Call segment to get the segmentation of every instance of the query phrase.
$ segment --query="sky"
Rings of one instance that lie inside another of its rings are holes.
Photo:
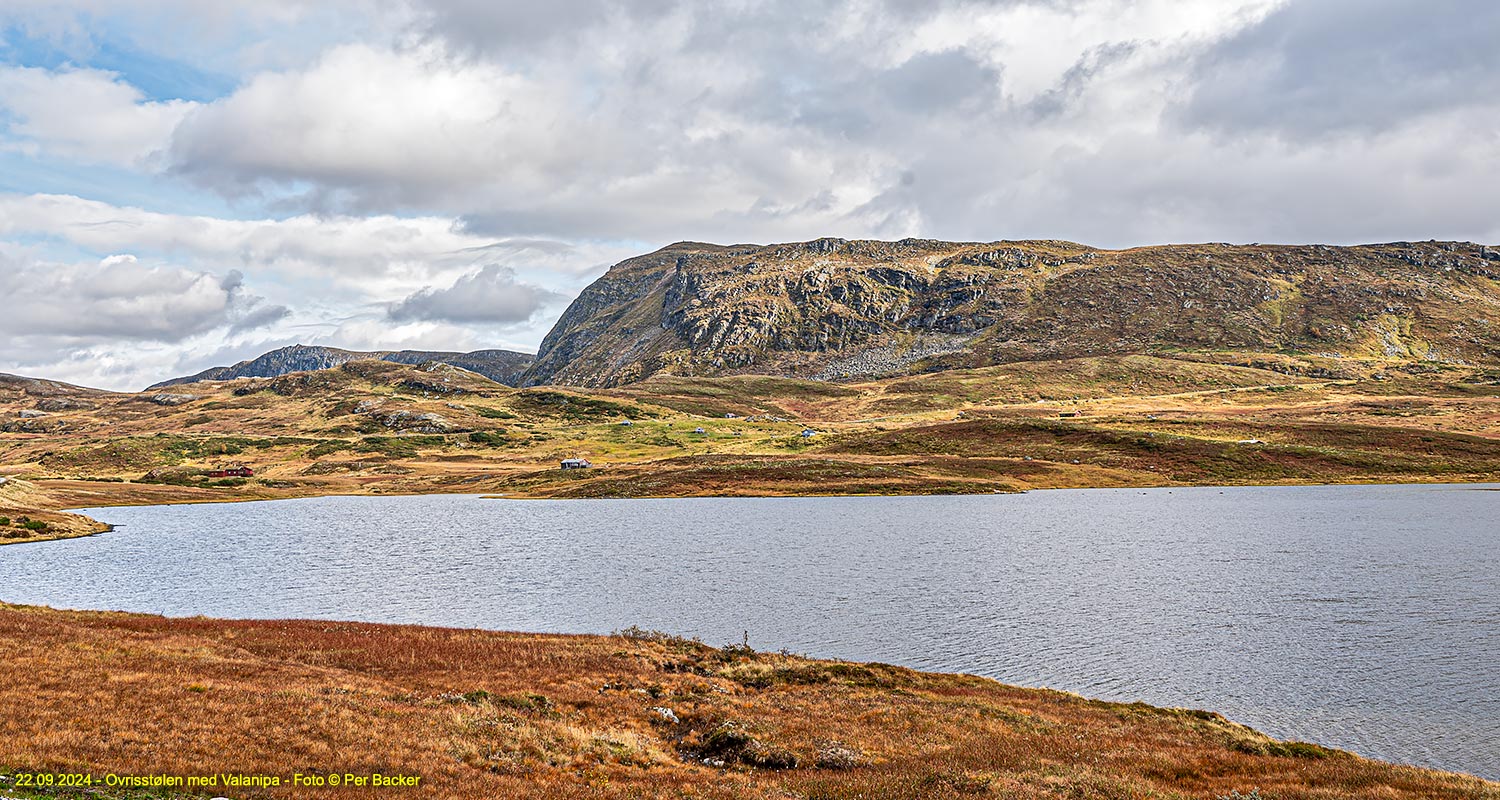
[[[1436,238],[1500,243],[1500,6],[1492,0],[579,0],[131,0],[4,0],[0,23],[0,371],[125,391],[297,342],[358,349],[533,350],[574,296],[615,262],[680,240],[773,243],[817,238],[1064,239],[1105,247],[1203,241],[1347,244]]]

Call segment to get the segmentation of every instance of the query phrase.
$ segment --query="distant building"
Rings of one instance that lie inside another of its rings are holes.
[[[619,425],[622,426],[632,426],[633,422],[627,419],[620,422]]]
[[[592,466],[588,460],[583,458],[568,458],[561,461],[561,469],[565,470],[576,469],[586,469]]]
[[[803,438],[810,438],[816,435],[816,431],[809,429],[803,429],[799,435]]]
[[[1060,412],[1058,416],[1061,418],[1070,418],[1079,417],[1079,412]]]
[[[209,470],[208,477],[214,478],[237,477],[246,478],[255,476],[252,468],[242,466],[233,468]]]
[[[706,430],[702,427],[696,427],[692,433],[699,434],[706,434]]]
[[[731,419],[737,418],[735,417],[737,416],[733,413],[726,413],[724,418]]]

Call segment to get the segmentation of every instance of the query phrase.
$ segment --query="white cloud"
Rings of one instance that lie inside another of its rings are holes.
[[[567,149],[576,139],[555,135],[561,123],[552,93],[543,85],[483,63],[456,64],[431,48],[393,51],[351,44],[333,49],[306,71],[261,74],[231,96],[199,110],[177,132],[172,155],[181,172],[233,192],[286,182],[310,181],[322,189],[356,192],[359,205],[387,205],[426,200],[472,181],[503,177],[520,182],[519,190],[539,190],[535,178],[545,178],[552,169],[587,154]]]
[[[45,153],[82,162],[147,167],[168,143],[173,131],[195,104],[186,101],[148,102],[142,92],[112,73],[89,69],[67,69],[55,72],[37,68],[0,65],[0,119],[10,118],[0,135],[0,147],[32,153]]]
[[[504,258],[529,273],[571,276],[624,258],[631,250],[620,245],[576,244],[532,238],[501,238],[465,233],[453,218],[305,214],[283,219],[243,220],[161,213],[65,195],[21,195],[0,193],[0,237],[46,236],[95,252],[147,251],[193,263],[229,265],[263,275],[270,274],[287,283],[337,287],[351,297],[374,299],[408,294],[441,279],[451,280],[483,262]]]
[[[0,148],[136,170],[135,197],[158,187],[220,194],[243,219],[160,212],[60,194],[0,194],[0,239],[45,243],[50,262],[78,265],[130,254],[110,267],[223,276],[238,269],[263,301],[240,300],[222,319],[228,333],[197,333],[178,343],[187,362],[238,348],[300,340],[355,347],[534,346],[555,310],[550,294],[571,295],[604,265],[675,240],[784,241],[817,237],[1066,238],[1109,247],[1191,240],[1351,242],[1413,238],[1500,239],[1491,188],[1500,181],[1500,95],[1496,94],[1495,6],[1487,0],[832,0],[741,2],[573,0],[544,5],[472,0],[351,0],[339,3],[68,0],[55,4],[19,0],[0,19],[59,42],[79,38],[77,68],[0,67]],[[88,68],[86,56],[123,19],[136,24],[130,42],[206,68],[235,71],[234,90],[198,104],[153,101],[117,73]],[[173,17],[214,33],[185,43],[141,32]],[[128,355],[95,341],[75,348],[117,371]]]
[[[117,257],[90,264],[59,263],[29,259],[25,253],[0,253],[0,296],[5,298],[7,309],[0,317],[0,331],[11,337],[46,338],[84,342],[127,340],[177,342],[230,322],[244,298],[238,274],[218,275],[167,266],[150,266]]]
[[[429,349],[534,348],[561,309],[556,304],[604,266],[632,254],[640,246],[481,237],[462,232],[451,218],[297,216],[289,219],[237,220],[164,214],[63,195],[0,195],[0,296],[6,299],[9,318],[0,321],[0,371],[27,372],[109,388],[136,388],[223,362],[215,354],[248,352],[298,342],[362,349],[391,349],[407,346]],[[388,309],[404,300],[409,319],[393,323]],[[6,238],[40,241],[30,248],[4,243]],[[57,256],[59,250],[96,254],[91,258]],[[163,354],[158,343],[170,343],[176,355]],[[482,269],[498,260],[515,267]]]
[[[1430,92],[1489,64],[1482,56],[1428,56],[1420,43],[1385,42],[1405,11],[1384,0],[1346,36],[1330,29],[1331,12],[1309,0],[1008,0],[925,4],[874,0],[702,5],[664,1],[641,5],[576,0],[563,9],[448,1],[387,8],[390,29],[405,19],[407,35],[332,46],[310,63],[251,75],[229,96],[189,109],[172,131],[164,168],[238,201],[304,211],[249,236],[241,223],[204,222],[204,237],[244,241],[246,259],[344,280],[356,274],[371,294],[403,294],[451,280],[476,264],[352,245],[353,260],[326,247],[376,229],[424,244],[538,236],[560,241],[773,241],[828,235],[980,237],[1059,235],[1109,246],[1149,243],[1163,233],[1186,239],[1286,239],[1324,228],[1328,239],[1380,230],[1297,198],[1364,195],[1368,186],[1348,154],[1392,183],[1429,184],[1428,164],[1447,164],[1454,152],[1489,156],[1495,147],[1470,125],[1500,106],[1481,92]],[[1373,120],[1391,113],[1369,95],[1379,89],[1352,65],[1375,51],[1401,55],[1403,85],[1429,99],[1377,134],[1287,148],[1277,138],[1313,119],[1284,88],[1297,80],[1330,97],[1363,100],[1317,103],[1328,114]],[[1380,219],[1400,218],[1405,231],[1443,221],[1415,194],[1391,197]],[[1489,187],[1478,169],[1472,177],[1444,174],[1445,196],[1478,206]],[[1454,29],[1475,0],[1442,0],[1420,30]],[[1160,181],[1137,172],[1152,168],[1136,156],[1164,159]],[[101,241],[120,230],[107,224],[77,237]],[[1487,228],[1446,224],[1442,230],[1476,237]],[[1344,168],[1317,167],[1325,145]]]
[[[361,29],[367,39],[331,46],[311,61],[249,74],[233,94],[196,106],[148,103],[109,73],[20,71],[35,83],[83,80],[124,118],[150,117],[152,125],[84,125],[61,113],[20,122],[64,135],[24,137],[30,147],[58,147],[139,164],[165,146],[157,166],[236,200],[295,211],[273,231],[346,229],[410,230],[414,241],[545,236],[561,241],[784,240],[824,235],[993,237],[1061,234],[1106,245],[1146,244],[1157,230],[1192,239],[1222,239],[1241,229],[1264,241],[1302,235],[1308,227],[1356,231],[1336,210],[1241,202],[1243,197],[1327,195],[1329,178],[1343,180],[1350,196],[1367,188],[1352,170],[1299,172],[1329,145],[1342,164],[1352,152],[1392,182],[1427,184],[1426,164],[1449,162],[1451,150],[1489,156],[1494,145],[1469,125],[1500,106],[1482,87],[1494,71],[1481,41],[1492,9],[1477,0],[1441,0],[1420,11],[1394,0],[1357,5],[1348,0],[1017,0],[920,3],[890,0],[690,4],[667,0],[638,4],[575,0],[558,6],[375,0],[349,6],[382,21]],[[431,272],[431,258],[361,252],[362,268],[319,246],[300,257],[291,241],[269,260],[314,273],[387,277],[386,294],[455,279],[472,261]],[[1126,196],[1124,187],[1143,183],[1124,154],[1137,150],[1170,161],[1148,196]],[[1483,178],[1447,174],[1446,194],[1477,205],[1488,190]],[[1407,229],[1431,223],[1430,202],[1388,198]],[[1292,148],[1277,140],[1309,126],[1359,134]],[[267,231],[244,242],[249,261],[264,261],[278,234]],[[290,22],[311,19],[309,5],[292,1],[270,16]],[[1209,168],[1175,174],[1170,163],[1188,158]],[[1407,135],[1418,128],[1449,144],[1442,149]],[[216,238],[233,225],[205,222],[200,229]],[[1224,196],[1225,175],[1248,184]],[[432,231],[458,218],[467,232]],[[105,225],[85,238],[103,239],[120,229]],[[1285,186],[1253,178],[1278,173]],[[1386,102],[1390,85],[1406,100]]]
[[[393,320],[402,321],[419,320],[495,324],[524,322],[532,318],[545,306],[556,304],[567,298],[557,293],[518,280],[514,269],[496,265],[486,265],[478,271],[464,275],[447,288],[426,287],[390,307],[387,315]]]

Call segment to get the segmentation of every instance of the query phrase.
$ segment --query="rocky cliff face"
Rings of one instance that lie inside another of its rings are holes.
[[[229,380],[248,377],[269,378],[297,372],[335,368],[355,360],[379,360],[412,365],[434,362],[449,364],[477,373],[499,383],[515,385],[533,358],[529,354],[500,350],[484,350],[467,353],[436,351],[384,351],[362,352],[315,346],[294,345],[266,353],[256,358],[230,366],[214,367],[194,375],[167,380],[148,387],[147,391],[206,380]]]
[[[1293,352],[1500,363],[1500,250],[1473,244],[1432,242],[1356,246],[1181,245],[1109,251],[1058,241],[955,243],[910,239],[897,242],[822,240],[769,246],[681,243],[620,263],[583,292],[550,332],[520,383],[612,386],[663,372],[687,375],[758,373],[837,379],[1045,358],[1185,349]]]

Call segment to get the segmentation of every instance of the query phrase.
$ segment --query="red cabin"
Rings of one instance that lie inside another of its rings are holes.
[[[253,477],[254,473],[252,469],[248,467],[235,467],[237,468],[211,470],[206,474],[211,478],[238,477]]]

